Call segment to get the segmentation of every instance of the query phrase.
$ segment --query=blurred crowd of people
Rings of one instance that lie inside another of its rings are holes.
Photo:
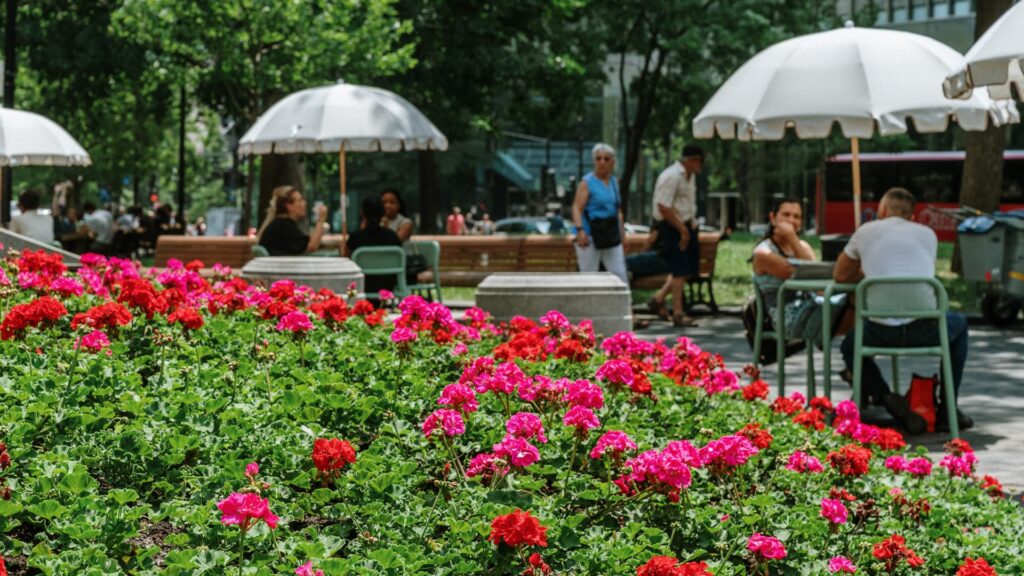
[[[157,204],[151,210],[138,206],[101,206],[91,201],[84,202],[79,209],[70,202],[71,183],[62,183],[55,186],[49,212],[42,210],[42,194],[29,188],[20,194],[17,203],[20,213],[13,217],[9,226],[11,231],[44,243],[56,245],[75,253],[92,252],[110,256],[134,257],[153,250],[160,234],[183,234],[204,235],[206,226],[202,217],[189,226],[179,221],[171,204]]]
[[[457,206],[453,207],[445,222],[445,230],[448,235],[490,235],[495,233],[495,224],[482,202],[473,206],[467,214],[463,215],[461,208]]]

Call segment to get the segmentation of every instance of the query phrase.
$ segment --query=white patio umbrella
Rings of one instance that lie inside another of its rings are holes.
[[[25,111],[0,107],[0,166],[44,165],[55,166],[87,166],[91,164],[90,157],[78,142],[58,124],[41,115]],[[3,189],[2,171],[0,171],[0,190]],[[10,201],[4,197],[3,203]]]
[[[984,130],[990,122],[1001,124],[1020,121],[1014,106],[977,94],[965,100],[946,100],[940,88],[941,79],[953,71],[962,58],[955,50],[922,35],[890,30],[854,28],[849,22],[845,28],[802,36],[775,44],[758,53],[726,80],[692,123],[695,138],[710,138],[717,134],[724,139],[757,140],[781,140],[790,126],[801,139],[826,138],[836,122],[851,141],[856,226],[860,223],[860,193],[859,138],[870,138],[876,131],[883,136],[906,133],[909,117],[919,132],[945,132],[951,119],[967,130]]]
[[[1024,3],[1017,3],[1001,16],[977,41],[967,53],[957,72],[947,77],[943,83],[944,94],[950,98],[960,98],[970,96],[974,87],[987,86],[989,95],[993,98],[1002,99],[1012,98],[1010,86],[1015,86],[1018,99],[1024,101]]]
[[[383,151],[388,152],[419,150],[447,150],[448,139],[416,108],[403,98],[387,90],[338,82],[333,85],[303,90],[285,97],[265,112],[239,141],[240,155],[338,152],[340,165],[340,188],[343,237],[347,233],[345,158],[346,151],[369,152]]]

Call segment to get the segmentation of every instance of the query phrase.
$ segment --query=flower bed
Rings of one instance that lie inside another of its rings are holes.
[[[587,322],[573,326],[558,312],[496,326],[474,308],[460,325],[444,307],[412,296],[398,305],[394,322],[373,306],[282,282],[258,290],[216,266],[212,282],[197,273],[203,264],[172,262],[168,271],[144,275],[128,262],[87,256],[77,276],[42,254],[26,254],[0,265],[0,550],[11,574],[515,574],[739,575],[744,574],[933,574],[969,576],[1024,573],[1024,518],[991,477],[974,477],[975,456],[965,441],[949,443],[947,457],[933,463],[923,450],[909,451],[898,433],[860,423],[855,405],[793,396],[768,402],[768,386],[750,369],[741,378],[689,339],[650,344],[623,332],[598,344]]]

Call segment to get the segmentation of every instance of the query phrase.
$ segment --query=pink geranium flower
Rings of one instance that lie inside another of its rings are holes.
[[[543,424],[539,416],[533,413],[522,412],[512,415],[506,423],[506,430],[510,435],[528,440],[535,439],[542,443],[547,443],[547,439],[544,434]]]
[[[820,513],[821,517],[826,518],[832,525],[839,525],[847,523],[848,512],[844,504],[839,500],[824,497],[821,501],[821,508]]]
[[[760,533],[755,533],[749,538],[747,547],[749,551],[753,553],[755,557],[759,559],[775,560],[785,558],[787,553],[781,541],[774,537],[763,535]]]
[[[233,493],[227,498],[217,503],[217,508],[222,512],[221,523],[226,526],[231,525],[238,525],[244,534],[258,521],[263,520],[271,530],[276,528],[279,518],[270,511],[268,499],[261,497],[257,494],[250,492],[248,493]]]
[[[509,435],[507,435],[499,444],[495,444],[492,449],[495,455],[505,460],[511,465],[515,467],[525,467],[531,465],[539,460],[539,452],[537,448],[524,439]]]
[[[932,470],[932,463],[928,459],[921,457],[911,460],[905,469],[913,476],[918,477],[922,477],[930,475]]]
[[[575,427],[579,434],[584,435],[591,429],[597,428],[601,425],[597,417],[589,408],[577,405],[572,407],[566,414],[563,419],[563,423],[567,426]]]
[[[458,411],[449,409],[438,409],[428,416],[422,425],[422,431],[427,438],[431,437],[433,433],[439,429],[448,437],[452,437],[465,434],[465,425],[461,415]]]
[[[276,330],[280,332],[288,331],[294,334],[304,334],[314,328],[313,324],[305,313],[297,310],[293,310],[282,317],[276,326]]]
[[[254,478],[259,474],[260,468],[258,462],[251,462],[246,466],[244,475],[248,478]]]
[[[836,556],[831,558],[828,564],[828,571],[831,573],[840,573],[851,574],[856,573],[856,567],[850,560],[843,556]]]
[[[296,576],[324,576],[323,570],[316,569],[315,572],[311,561],[310,561],[296,568],[295,572]]]
[[[583,379],[569,383],[566,389],[565,401],[572,405],[582,406],[594,410],[602,408],[604,404],[603,392],[599,386],[592,383],[588,380]]]
[[[391,334],[390,339],[397,344],[403,344],[417,339],[417,334],[415,331],[408,328],[401,327],[395,329]]]
[[[466,414],[474,412],[478,410],[478,405],[475,391],[468,386],[456,383],[445,386],[437,403],[441,405],[447,405]]]
[[[712,441],[700,450],[701,461],[706,465],[715,465],[731,467],[742,465],[752,456],[758,453],[758,449],[745,437],[736,435],[728,435]]]
[[[74,349],[78,349],[93,353],[105,351],[108,356],[111,355],[111,351],[109,350],[110,340],[104,332],[99,330],[94,330],[77,339],[74,344]]]
[[[596,378],[601,381],[607,381],[613,384],[628,386],[632,384],[634,377],[633,370],[629,363],[623,360],[614,359],[606,361],[596,373]]]
[[[636,450],[637,446],[629,436],[624,432],[612,430],[605,433],[598,440],[595,446],[590,453],[591,459],[597,459],[602,457],[607,454],[611,454],[617,456],[629,450]]]
[[[802,473],[820,473],[824,470],[820,460],[815,457],[798,450],[797,449],[789,458],[785,468],[792,471]]]

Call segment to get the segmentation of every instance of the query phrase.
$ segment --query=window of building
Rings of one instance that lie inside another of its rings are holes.
[[[892,0],[892,5],[891,12],[892,16],[891,21],[894,23],[898,23],[907,22],[909,18],[909,13],[908,0]]]
[[[910,18],[915,21],[922,21],[928,19],[929,15],[929,4],[928,0],[911,0]]]
[[[970,15],[973,11],[973,2],[970,0],[953,0],[953,15],[958,16],[963,16]]]
[[[888,22],[890,17],[890,6],[888,0],[879,0],[873,3],[877,9],[876,23],[874,24],[879,25],[884,24]]]

